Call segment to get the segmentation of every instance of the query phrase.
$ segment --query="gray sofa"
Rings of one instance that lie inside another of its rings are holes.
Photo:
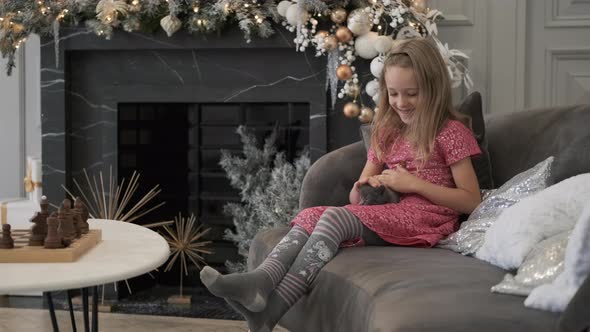
[[[488,332],[535,331],[583,331],[588,325],[587,308],[590,304],[590,277],[585,283],[563,315],[523,307],[524,297],[491,293],[489,288],[501,281],[506,271],[474,258],[437,248],[427,249],[388,246],[344,249],[320,272],[310,293],[302,298],[284,317],[280,324],[291,331],[360,332],[417,331],[450,332],[469,331]],[[529,168],[551,155],[555,155],[554,178],[556,182],[580,173],[590,172],[590,105],[524,111],[486,117],[485,125],[494,183],[499,186],[516,174]],[[348,203],[348,193],[366,161],[366,149],[361,141],[326,154],[312,165],[305,178],[300,199],[300,208],[321,205],[341,206]],[[263,231],[257,235],[251,246],[248,263],[250,269],[258,265],[287,231],[286,227]]]

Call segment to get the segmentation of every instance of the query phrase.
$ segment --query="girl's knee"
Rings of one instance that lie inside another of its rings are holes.
[[[307,219],[315,217],[317,220],[322,215],[326,208],[322,207],[310,207],[302,210],[297,214],[296,218],[298,217]]]
[[[342,207],[329,207],[323,212],[323,216],[326,216],[338,219],[342,216],[349,214],[349,212],[346,208]]]
[[[343,207],[329,207],[325,209],[324,214],[329,214],[340,213],[346,211],[348,211]]]

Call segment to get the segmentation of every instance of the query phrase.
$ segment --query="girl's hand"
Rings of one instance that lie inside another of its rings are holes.
[[[356,182],[355,181],[354,187],[357,191],[360,187],[360,186],[367,183],[373,187],[377,187],[381,185],[381,182],[375,177],[377,176],[373,176],[369,177],[360,179]]]
[[[384,185],[398,192],[403,193],[412,193],[416,192],[416,187],[419,181],[423,181],[405,169],[402,165],[397,165],[396,169],[389,169],[385,170],[379,175],[375,176],[377,180],[381,182]]]

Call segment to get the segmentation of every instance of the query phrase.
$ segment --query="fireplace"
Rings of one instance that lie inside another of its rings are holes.
[[[163,33],[156,35],[118,32],[108,41],[83,28],[66,28],[61,30],[57,49],[53,39],[43,38],[41,47],[42,147],[44,193],[53,204],[58,204],[65,195],[62,185],[73,189],[73,179],[81,176],[84,169],[93,174],[107,174],[112,166],[114,179],[128,178],[133,170],[141,172],[141,183],[146,191],[158,183],[162,188],[162,199],[168,203],[159,211],[141,222],[169,219],[180,212],[193,213],[213,228],[210,235],[216,253],[206,258],[210,264],[218,264],[237,257],[235,246],[222,240],[223,229],[232,227],[230,219],[220,214],[223,203],[238,199],[235,189],[230,187],[218,165],[220,148],[239,152],[241,144],[235,130],[238,125],[244,124],[262,138],[278,125],[280,147],[292,158],[305,146],[309,146],[312,162],[331,149],[358,140],[358,123],[344,120],[341,115],[330,110],[325,84],[325,59],[295,52],[291,36],[282,35],[280,31],[272,38],[246,43],[240,31],[230,31],[220,37],[204,37],[178,33],[169,38]],[[343,129],[328,133],[328,127]]]
[[[294,160],[309,143],[309,104],[305,103],[199,103],[195,104],[173,103],[119,103],[117,124],[118,132],[117,157],[118,163],[117,171],[119,183],[130,178],[137,169],[141,170],[140,192],[148,192],[156,182],[162,188],[159,198],[167,204],[145,216],[140,222],[145,224],[167,220],[181,213],[184,217],[192,213],[211,230],[203,239],[213,241],[215,252],[205,257],[209,265],[222,265],[228,259],[235,261],[239,258],[232,243],[225,241],[223,236],[227,228],[234,229],[232,219],[223,213],[223,206],[229,202],[240,202],[239,191],[231,186],[219,163],[222,149],[237,155],[242,151],[242,143],[235,131],[239,125],[245,125],[257,138],[260,143],[277,129],[277,148],[285,153],[288,160]]]

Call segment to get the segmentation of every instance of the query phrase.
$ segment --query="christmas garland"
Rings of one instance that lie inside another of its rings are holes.
[[[345,105],[344,112],[347,117],[359,117],[361,122],[370,122],[375,111],[371,108],[358,106],[357,99],[363,89],[354,65],[358,57],[369,60],[371,74],[375,77],[365,84],[364,89],[376,104],[378,97],[378,80],[383,64],[384,55],[398,42],[403,39],[419,37],[430,37],[435,41],[448,66],[450,76],[455,87],[464,84],[469,88],[472,84],[468,71],[461,61],[468,57],[463,53],[449,48],[438,40],[436,21],[442,18],[442,12],[427,7],[424,0],[333,0],[329,1],[311,0],[284,0],[279,2],[271,0],[89,0],[1,0],[0,5],[0,51],[3,57],[8,59],[7,70],[8,76],[15,67],[15,52],[30,34],[51,35],[59,39],[59,26],[84,24],[98,35],[109,39],[116,29],[153,33],[161,27],[170,37],[182,27],[191,33],[205,33],[218,32],[228,25],[236,22],[249,43],[253,37],[267,38],[274,33],[274,26],[280,24],[295,35],[294,41],[296,50],[302,52],[314,48],[316,56],[327,56],[329,86],[333,104],[337,98],[350,98],[354,100]]]

